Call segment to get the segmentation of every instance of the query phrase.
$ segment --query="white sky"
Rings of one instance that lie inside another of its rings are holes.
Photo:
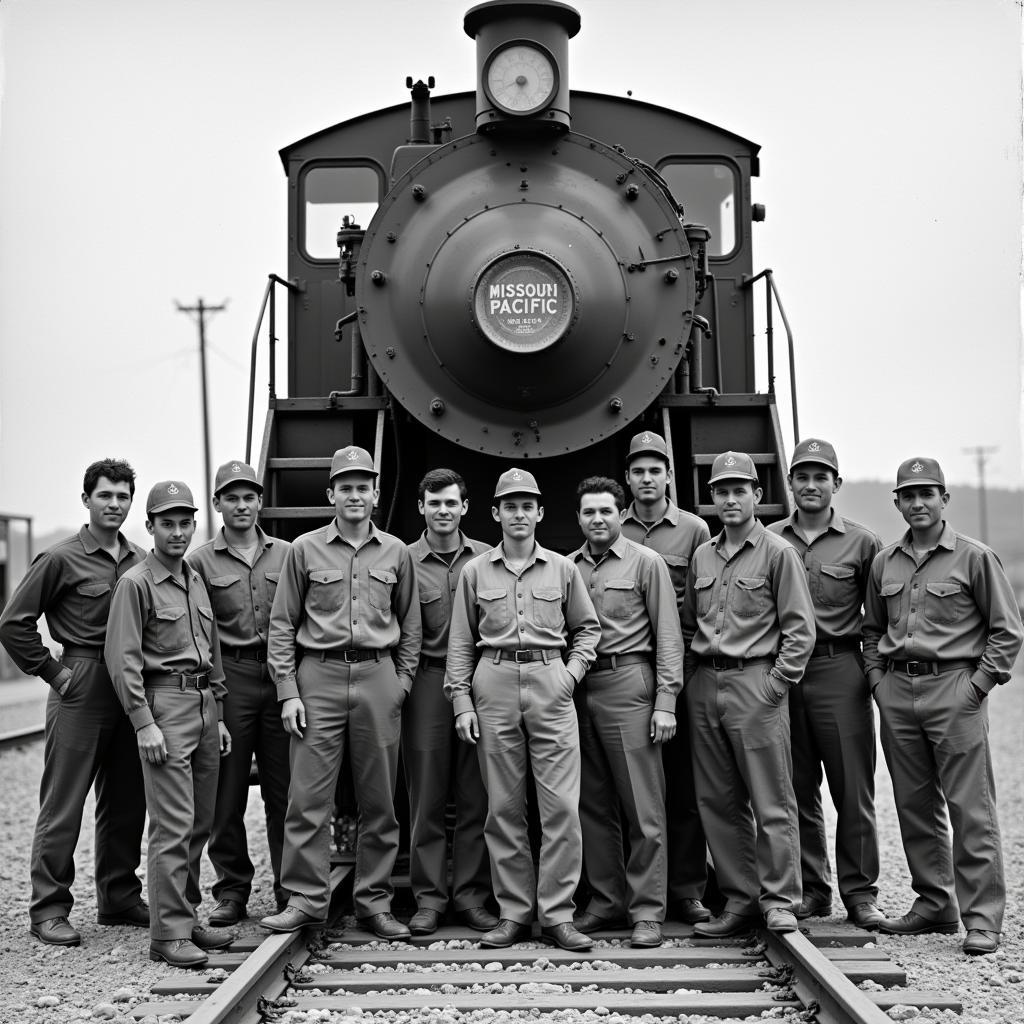
[[[285,185],[277,149],[328,125],[407,98],[404,76],[437,77],[437,94],[474,88],[474,45],[460,27],[469,2],[385,0],[3,0],[0,17],[0,511],[32,514],[40,531],[79,522],[81,470],[95,457],[124,455],[137,467],[142,494],[157,478],[182,477],[203,494],[198,357],[194,322],[173,304],[231,300],[209,327],[213,465],[243,454],[250,340],[267,272],[285,273]],[[834,439],[846,478],[889,478],[907,454],[935,454],[952,484],[974,482],[975,466],[964,446],[998,445],[987,471],[991,485],[1021,487],[1020,390],[1021,138],[1021,9],[1011,0],[718,0],[714,3],[582,0],[583,29],[570,46],[570,85],[673,106],[761,143],[761,172],[752,199],[767,204],[767,223],[755,226],[755,267],[773,266],[796,337],[802,432]]]

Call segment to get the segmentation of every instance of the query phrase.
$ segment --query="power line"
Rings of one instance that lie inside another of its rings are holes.
[[[964,454],[971,454],[975,456],[978,478],[979,508],[979,538],[984,544],[988,544],[988,528],[987,499],[985,477],[985,466],[988,456],[998,451],[998,446],[979,446],[962,448]]]

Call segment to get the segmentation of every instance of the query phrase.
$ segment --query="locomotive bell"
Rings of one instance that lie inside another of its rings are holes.
[[[574,8],[557,0],[530,0],[523,2],[494,0],[471,8],[464,17],[464,29],[477,43],[476,129],[483,132],[524,129],[536,130],[540,124],[559,132],[567,130],[571,122],[568,70],[568,40],[580,30],[580,15]]]

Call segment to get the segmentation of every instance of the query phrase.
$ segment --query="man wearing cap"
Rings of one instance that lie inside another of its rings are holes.
[[[882,747],[890,773],[906,857],[917,898],[908,914],[881,922],[880,931],[890,934],[956,933],[958,912],[967,932],[962,949],[972,955],[995,953],[999,945],[1005,901],[1005,884],[992,761],[989,747],[987,699],[994,687],[1007,681],[1024,636],[1015,596],[996,555],[986,546],[953,530],[942,515],[950,499],[938,461],[916,456],[898,466],[894,503],[910,528],[899,541],[882,549],[872,564],[865,601],[864,658],[870,685],[880,713]],[[946,811],[952,827],[952,856]]]
[[[449,469],[441,468],[429,471],[420,482],[418,507],[426,525],[422,536],[408,547],[417,576],[423,635],[421,655],[413,687],[402,711],[402,753],[410,811],[410,881],[417,908],[408,926],[413,934],[434,933],[448,904],[446,810],[449,788],[453,788],[455,816],[452,856],[452,904],[462,920],[477,931],[489,931],[499,922],[485,906],[491,895],[489,863],[483,831],[488,802],[475,750],[455,737],[451,705],[444,696],[443,686],[453,599],[461,571],[474,556],[490,549],[490,545],[465,537],[459,526],[468,509],[467,488],[462,476]]]
[[[208,918],[211,925],[231,926],[245,915],[255,869],[249,857],[245,824],[252,758],[255,753],[266,816],[266,826],[275,895],[279,911],[288,901],[280,882],[282,848],[289,779],[289,739],[281,720],[276,690],[266,665],[270,610],[289,542],[268,537],[257,523],[263,490],[252,467],[238,460],[220,466],[215,475],[213,503],[224,524],[214,539],[197,548],[188,561],[203,579],[211,599],[218,628],[227,695],[224,720],[232,738],[232,750],[221,762],[209,855],[217,874],[212,891],[218,905]]]
[[[260,921],[269,931],[290,932],[326,920],[329,901],[329,825],[335,789],[346,743],[349,748],[360,821],[353,892],[356,915],[381,939],[405,939],[411,933],[391,915],[391,874],[398,848],[399,828],[394,806],[399,754],[401,708],[415,677],[421,642],[420,608],[412,559],[401,540],[377,529],[370,519],[379,499],[376,468],[367,450],[352,445],[334,452],[326,497],[336,512],[329,525],[299,536],[287,552],[271,614],[268,663],[276,685],[283,724],[291,736],[291,772],[281,882],[290,895],[287,908]],[[296,665],[296,646],[303,650]]]
[[[685,695],[687,699],[698,801],[725,906],[719,917],[693,926],[696,935],[719,938],[744,933],[756,924],[759,907],[770,930],[785,932],[798,928],[794,913],[801,899],[799,839],[796,800],[793,792],[788,703],[789,688],[799,683],[815,642],[814,614],[803,568],[795,548],[768,530],[753,516],[762,495],[751,456],[730,450],[714,458],[710,483],[712,498],[724,529],[717,537],[700,546],[690,562],[683,611],[683,633],[686,644]]]
[[[677,610],[681,611],[688,565],[694,551],[711,536],[703,519],[678,507],[667,494],[672,477],[667,445],[663,437],[651,431],[642,431],[631,439],[626,465],[626,479],[634,499],[623,515],[622,532],[627,538],[659,553],[668,565],[676,596]],[[666,813],[668,832],[668,885],[669,915],[690,924],[708,920],[711,915],[702,902],[707,884],[707,846],[696,801],[685,700],[680,696],[676,706],[677,729],[675,736],[661,745],[666,781]]]
[[[79,946],[82,936],[68,921],[73,902],[74,857],[87,794],[95,781],[95,876],[99,924],[149,927],[149,915],[137,873],[145,815],[145,795],[134,733],[117,700],[102,656],[111,594],[118,579],[146,555],[119,532],[133,501],[136,473],[125,460],[106,459],[92,463],[85,471],[81,498],[90,520],[78,533],[37,556],[0,615],[0,640],[21,672],[39,676],[49,684],[39,810],[31,853],[30,931],[45,944]],[[44,645],[37,623],[45,614],[50,634],[64,647],[59,661]]]
[[[625,911],[633,927],[632,947],[660,946],[666,906],[666,865],[665,779],[659,746],[675,735],[677,697],[682,688],[683,649],[674,591],[666,563],[654,551],[634,543],[621,535],[620,515],[626,499],[620,485],[607,477],[589,477],[577,488],[578,520],[587,541],[572,556],[594,603],[601,627],[596,660],[576,692],[582,759],[580,812],[586,876],[592,894],[587,910],[573,921],[583,934],[616,926]],[[629,859],[624,868],[619,806],[629,829]]]
[[[875,533],[840,515],[831,503],[842,484],[834,447],[827,441],[809,437],[796,446],[787,479],[797,507],[790,518],[767,527],[793,545],[802,560],[814,606],[816,639],[802,682],[790,692],[789,704],[794,784],[800,823],[801,867],[803,897],[795,915],[800,919],[831,914],[831,880],[821,798],[822,766],[837,813],[836,862],[840,896],[852,923],[875,930],[883,916],[876,906],[879,857],[874,808],[875,741],[872,703],[860,653],[863,599],[871,564],[881,545]]]
[[[601,628],[575,563],[538,545],[534,532],[544,513],[534,475],[515,467],[499,476],[491,514],[502,530],[502,543],[468,562],[459,580],[451,624],[444,689],[453,706],[457,735],[466,743],[477,744],[489,802],[485,833],[501,921],[481,938],[482,947],[502,948],[530,937],[535,902],[544,937],[570,951],[591,949],[592,941],[573,927],[573,895],[581,874],[582,846],[579,812],[580,748],[573,692],[594,660]],[[528,764],[535,781],[542,834],[538,877],[535,881],[526,823],[525,801]]]
[[[230,752],[230,735],[223,723],[224,675],[221,668],[217,625],[203,580],[183,558],[194,534],[196,509],[190,489],[182,481],[164,481],[153,486],[148,495],[146,526],[155,548],[119,580],[112,599],[104,653],[114,688],[134,728],[142,765],[149,818],[147,883],[151,913],[150,958],[181,967],[200,967],[208,960],[206,950],[223,948],[233,940],[231,931],[198,926],[200,858],[212,826],[220,756]]]

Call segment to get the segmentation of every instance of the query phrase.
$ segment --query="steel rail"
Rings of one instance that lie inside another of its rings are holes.
[[[20,747],[43,739],[45,731],[43,724],[18,730],[0,733],[0,752]]]

